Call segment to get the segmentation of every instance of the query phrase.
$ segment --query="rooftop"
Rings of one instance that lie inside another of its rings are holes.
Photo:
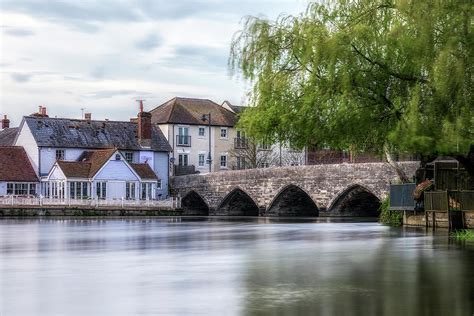
[[[7,128],[0,131],[0,146],[13,146],[14,144],[15,139],[19,130],[19,128],[17,127],[15,128]]]
[[[138,125],[136,122],[118,121],[105,121],[58,118],[38,117],[28,116],[23,119],[29,127],[39,147],[89,148],[90,149],[117,148],[121,150],[138,150],[149,149],[140,144],[138,137]],[[171,151],[171,147],[159,128],[156,126],[152,126],[152,138],[149,150],[166,152]]]
[[[11,146],[0,147],[0,181],[25,182],[37,182],[38,180],[33,168],[23,147]]]
[[[203,121],[202,118],[203,114],[211,113],[211,125],[216,126],[224,126],[233,127],[237,122],[236,114],[231,111],[210,100],[206,99],[175,97],[152,110],[152,122],[155,124],[178,124],[201,125],[207,125],[208,123]]]

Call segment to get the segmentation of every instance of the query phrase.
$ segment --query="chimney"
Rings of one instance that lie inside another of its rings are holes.
[[[39,107],[38,114],[41,115],[42,115],[43,109],[43,108],[40,104]]]
[[[46,109],[47,111],[46,107],[41,107],[41,113],[40,113],[43,117],[47,117],[47,113]]]
[[[4,115],[4,117],[1,122],[1,125],[2,129],[8,129],[10,126],[10,121],[7,117],[7,115]]]
[[[148,144],[151,140],[151,131],[152,127],[151,122],[151,117],[152,117],[151,113],[143,111],[143,100],[139,100],[140,106],[140,111],[137,116],[138,126],[138,137],[139,143],[148,142]]]
[[[85,113],[84,115],[84,119],[87,121],[91,121],[91,113]]]

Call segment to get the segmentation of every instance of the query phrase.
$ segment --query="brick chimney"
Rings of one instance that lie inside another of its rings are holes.
[[[41,116],[46,117],[48,117],[47,112],[47,111],[46,107],[41,107]]]
[[[4,117],[1,122],[1,128],[4,129],[8,129],[10,126],[10,121],[7,117],[7,115],[4,115]]]
[[[139,100],[140,106],[140,112],[139,112],[137,117],[138,125],[138,139],[140,143],[148,147],[151,143],[151,129],[152,131],[151,119],[152,115],[148,112],[144,112],[143,107],[143,100]]]
[[[91,121],[92,117],[91,118],[91,113],[85,113],[84,115],[84,119],[87,121]]]

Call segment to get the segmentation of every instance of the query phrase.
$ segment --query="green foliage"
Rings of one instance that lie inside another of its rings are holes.
[[[233,39],[229,63],[231,69],[240,74],[252,84],[248,102],[254,107],[243,113],[240,124],[250,136],[260,139],[288,141],[293,145],[301,147],[311,145],[344,148],[354,145],[360,150],[371,149],[381,150],[383,143],[389,143],[393,149],[428,154],[466,154],[474,140],[474,114],[472,93],[473,41],[472,1],[463,0],[452,1],[406,0],[362,0],[356,1],[336,0],[324,4],[310,3],[305,13],[298,16],[281,16],[275,21],[251,17],[247,18],[242,30]]]
[[[450,236],[458,240],[463,241],[474,241],[474,230],[466,229],[462,229],[464,230],[456,230],[452,232],[451,232]]]
[[[390,198],[388,197],[383,200],[379,209],[380,210],[379,221],[384,224],[392,226],[401,226],[403,223],[403,216],[402,212],[398,211],[390,211],[389,208],[390,202]]]

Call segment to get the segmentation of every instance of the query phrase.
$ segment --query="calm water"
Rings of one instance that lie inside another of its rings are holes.
[[[426,232],[422,229],[390,228],[373,222],[333,221],[328,219],[306,220],[164,218],[160,219],[54,220],[0,220],[0,315],[307,315],[472,315],[474,311],[474,245],[449,243],[445,232]]]

